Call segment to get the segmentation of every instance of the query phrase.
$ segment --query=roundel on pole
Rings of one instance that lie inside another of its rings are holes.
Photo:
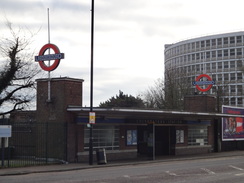
[[[215,83],[209,75],[205,74],[203,74],[199,75],[196,79],[197,80],[193,82],[193,85],[196,86],[197,89],[202,92],[206,92],[210,90]],[[204,78],[208,79],[204,81],[202,81],[200,80]],[[204,84],[206,87],[207,88],[203,88],[199,86],[203,86]]]
[[[52,44],[49,43],[49,44],[44,45],[39,52],[39,55],[37,56],[35,56],[35,61],[38,61],[41,68],[46,71],[51,71],[55,70],[58,66],[60,62],[60,60],[64,58],[64,53],[60,53],[60,52],[59,48],[56,45]],[[45,55],[46,50],[49,50],[47,49],[52,49],[55,54],[51,54]],[[50,65],[46,65],[44,61],[51,61],[49,60],[54,60],[54,62]]]

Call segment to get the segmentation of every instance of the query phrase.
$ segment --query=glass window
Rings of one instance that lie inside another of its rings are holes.
[[[209,47],[210,45],[210,40],[206,40],[206,47]]]
[[[224,57],[228,57],[228,49],[225,49],[224,52]]]
[[[230,61],[230,68],[235,68],[235,61]]]
[[[176,142],[177,144],[182,143],[184,143],[184,130],[176,130]]]
[[[210,58],[210,52],[206,52],[206,58]]]
[[[218,53],[218,57],[222,57],[222,50],[218,50],[217,53]]]
[[[236,38],[237,40],[236,41],[237,43],[241,43],[242,41],[242,37],[241,36],[237,36]]]
[[[222,69],[222,62],[218,62],[218,63],[217,66],[218,64],[218,69]]]
[[[205,42],[203,41],[201,41],[201,48],[204,48],[205,46]]]
[[[224,74],[224,80],[227,81],[229,80],[229,74]]]
[[[235,100],[236,100],[233,96],[231,99],[231,105],[235,105],[236,104]]]
[[[200,53],[196,53],[196,59],[199,60],[200,58]]]
[[[230,62],[226,61],[224,63],[224,68],[227,69],[229,68],[229,63]]]
[[[115,150],[119,149],[119,130],[118,126],[108,126],[102,125],[104,126],[94,125],[93,128],[93,144],[94,148],[104,148],[108,150]],[[89,128],[85,128],[84,148],[86,151],[89,150],[89,142],[90,130]]]
[[[241,48],[237,48],[237,54],[238,56],[242,55],[242,49]]]
[[[239,106],[240,105],[244,104],[243,103],[243,100],[240,96],[240,98],[237,98]]]
[[[212,46],[216,46],[216,39],[212,39],[211,41],[212,45],[211,43]]]
[[[206,65],[206,69],[209,70],[210,70],[210,63],[207,63]]]
[[[235,56],[235,49],[230,49],[230,56]]]
[[[195,60],[195,54],[192,54],[192,60]]]
[[[216,69],[216,63],[212,63],[212,69]]]
[[[224,40],[224,45],[228,44],[228,37],[225,37]]]
[[[230,80],[235,80],[236,78],[235,77],[235,73],[231,73],[230,76]]]
[[[195,49],[195,42],[193,42],[192,45],[192,49]]]
[[[242,73],[237,73],[237,80],[242,80]]]
[[[237,60],[237,67],[240,67],[238,68],[242,67],[242,61],[241,60]]]
[[[232,85],[230,87],[231,93],[235,93],[236,92],[235,87],[236,86]]]
[[[196,42],[196,48],[199,48],[199,42]]]
[[[218,81],[222,81],[222,74],[218,74]]]
[[[216,51],[212,51],[212,58],[215,58],[216,56]]]
[[[238,93],[242,93],[242,85],[237,85],[237,91]]]
[[[207,126],[189,126],[188,129],[188,145],[193,146],[198,146],[207,145],[208,143],[208,131]]]
[[[230,44],[234,44],[235,42],[235,37],[230,37]]]
[[[222,38],[218,38],[217,40],[218,46],[221,46],[222,44]]]

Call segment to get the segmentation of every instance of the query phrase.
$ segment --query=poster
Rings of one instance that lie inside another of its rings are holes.
[[[244,140],[244,118],[238,117],[225,117],[227,118],[222,118],[222,140],[225,141]],[[244,115],[244,108],[239,107],[223,106],[222,107],[222,113],[229,114]]]
[[[127,130],[127,145],[137,145],[137,130]]]

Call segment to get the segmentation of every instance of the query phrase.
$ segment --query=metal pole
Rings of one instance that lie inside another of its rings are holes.
[[[91,63],[90,80],[90,112],[93,112],[93,55],[94,39],[94,0],[92,0],[91,3]],[[93,165],[93,132],[93,126],[91,123],[90,130],[89,147],[89,164],[92,165]]]
[[[47,101],[50,102],[51,102],[51,84],[50,82],[51,78],[50,80],[51,74],[50,76],[50,71],[48,71],[48,97]],[[50,45],[50,23],[49,12],[49,8],[47,9],[48,21],[48,42]],[[48,62],[48,66],[50,66],[50,59]],[[50,55],[50,48],[48,51]]]

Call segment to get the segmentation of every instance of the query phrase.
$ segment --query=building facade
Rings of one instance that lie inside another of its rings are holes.
[[[238,32],[207,36],[186,40],[172,44],[165,45],[165,77],[167,81],[167,73],[172,71],[179,74],[174,75],[176,80],[179,79],[186,81],[189,85],[191,89],[188,94],[193,94],[199,92],[190,84],[197,79],[195,78],[202,74],[207,74],[215,81],[215,85],[206,94],[212,94],[219,97],[220,101],[220,105],[243,106],[244,104],[243,79],[243,74],[244,70],[243,66],[244,52],[244,31]]]

